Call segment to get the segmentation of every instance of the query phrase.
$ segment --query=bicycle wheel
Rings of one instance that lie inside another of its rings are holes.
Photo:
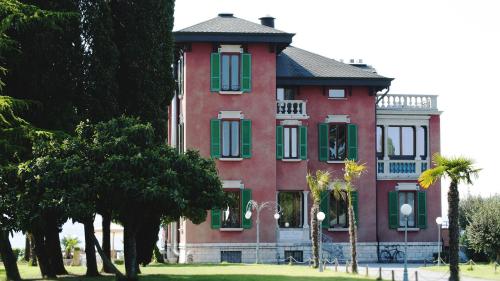
[[[395,253],[394,258],[395,262],[403,262],[404,260],[404,252],[397,250]]]
[[[388,251],[386,250],[382,250],[384,251],[381,251],[380,257],[383,262],[391,262],[392,258],[392,257]]]

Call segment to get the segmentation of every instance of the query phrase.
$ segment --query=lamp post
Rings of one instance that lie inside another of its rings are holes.
[[[405,247],[404,264],[404,268],[403,281],[409,281],[408,277],[407,262],[407,238],[408,220],[408,216],[412,213],[412,209],[411,205],[407,204],[403,204],[400,210],[403,215],[405,219]]]
[[[437,217],[436,220],[436,222],[438,226],[438,267],[440,266],[441,260],[440,254],[441,248],[441,244],[440,246],[441,240],[441,233],[440,235],[441,230],[441,226],[443,222],[443,219],[441,217]]]
[[[280,215],[278,214],[281,212],[281,208],[278,203],[274,201],[270,201],[259,203],[251,199],[246,206],[245,218],[249,220],[252,216],[252,211],[257,211],[256,224],[256,263],[258,264],[260,261],[260,257],[259,253],[260,247],[260,213],[263,209],[268,208],[272,208],[275,212],[274,216],[275,220],[279,219]]]
[[[317,213],[316,218],[318,219],[319,245],[319,272],[323,272],[322,253],[322,230],[321,225],[322,227],[322,222],[325,218],[325,213],[320,211],[320,212]]]

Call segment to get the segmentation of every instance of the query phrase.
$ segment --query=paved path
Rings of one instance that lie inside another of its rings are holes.
[[[368,271],[370,276],[375,277],[379,276],[379,268],[382,268],[382,276],[383,280],[392,280],[392,271],[394,271],[394,280],[403,280],[403,264],[359,264],[359,275],[366,275],[366,268],[368,265]],[[415,271],[418,271],[418,281],[448,281],[449,276],[449,272],[438,272],[425,270],[423,267],[423,264],[408,264],[408,275],[410,281],[416,281]],[[465,276],[461,276],[461,281],[488,281],[488,280],[469,277]],[[345,265],[339,265],[337,269],[340,272],[345,272]],[[335,270],[333,265],[328,265],[326,270]]]

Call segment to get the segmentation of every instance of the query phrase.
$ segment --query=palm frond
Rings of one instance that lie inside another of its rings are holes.
[[[314,201],[317,202],[321,201],[321,193],[327,189],[330,183],[330,173],[327,171],[317,170],[314,176],[310,173],[309,172],[306,176],[306,180],[311,191],[311,194]]]

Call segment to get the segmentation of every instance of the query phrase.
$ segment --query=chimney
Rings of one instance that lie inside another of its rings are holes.
[[[274,28],[274,22],[275,18],[270,16],[264,16],[266,17],[262,17],[258,19],[260,20],[262,25],[267,26],[273,28]]]
[[[218,17],[233,17],[235,16],[231,13],[220,13],[219,12]]]

